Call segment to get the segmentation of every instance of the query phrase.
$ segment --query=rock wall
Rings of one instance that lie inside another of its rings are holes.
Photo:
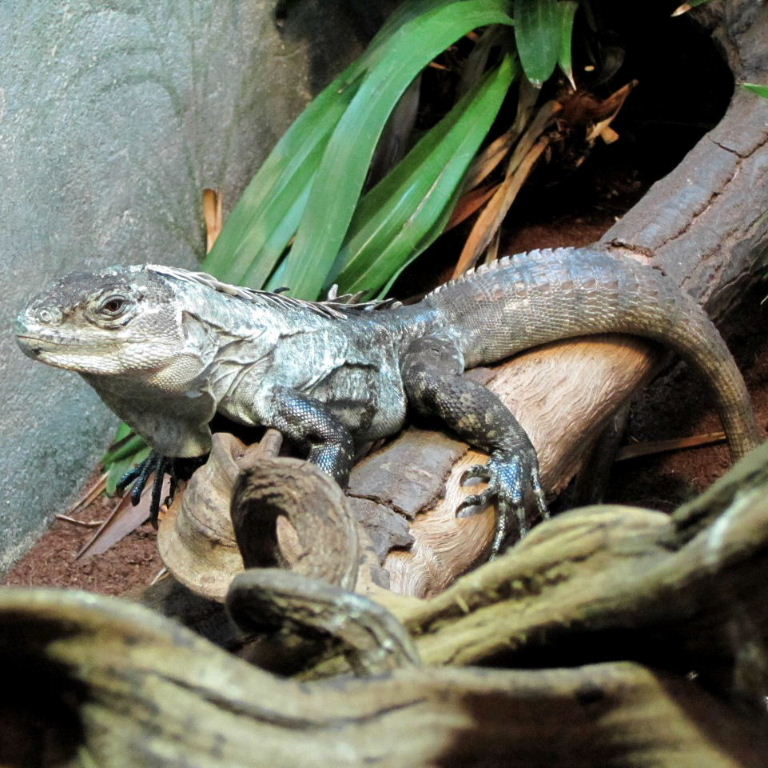
[[[64,511],[81,490],[111,438],[117,421],[78,376],[32,363],[17,350],[12,330],[14,317],[27,298],[51,278],[74,269],[144,261],[195,266],[205,253],[201,205],[203,188],[218,188],[229,208],[273,144],[312,95],[358,52],[379,21],[378,14],[351,0],[290,0],[279,5],[267,0],[7,0],[0,5],[0,177],[5,187],[0,198],[0,251],[2,255],[0,333],[0,478],[0,574],[31,545],[55,512]]]

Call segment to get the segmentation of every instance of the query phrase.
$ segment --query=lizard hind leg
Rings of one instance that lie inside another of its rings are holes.
[[[471,478],[481,478],[489,483],[483,493],[467,496],[457,511],[470,506],[486,506],[495,500],[498,512],[491,557],[500,552],[514,530],[521,538],[539,517],[547,517],[544,492],[541,485],[536,452],[528,436],[513,415],[495,394],[478,383],[463,377],[464,363],[460,349],[448,338],[433,335],[420,338],[411,343],[403,358],[402,371],[404,386],[410,404],[423,414],[437,417],[466,441],[491,454],[488,464],[472,466],[462,477],[462,483]]]

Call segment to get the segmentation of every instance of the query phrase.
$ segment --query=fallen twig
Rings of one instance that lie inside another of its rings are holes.
[[[104,522],[103,520],[87,521],[79,520],[68,515],[60,514],[56,514],[55,517],[59,520],[83,527],[93,528],[101,526]]]

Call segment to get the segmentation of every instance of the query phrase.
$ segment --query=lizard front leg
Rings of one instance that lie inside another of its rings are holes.
[[[321,402],[286,387],[277,387],[272,391],[271,414],[264,424],[278,430],[286,437],[295,442],[302,448],[308,451],[308,459],[336,480],[342,488],[346,487],[355,455],[354,441],[350,432],[338,418]]]
[[[409,347],[403,359],[402,372],[405,390],[410,403],[420,412],[438,417],[468,442],[491,454],[488,464],[472,466],[462,477],[462,483],[473,476],[488,481],[488,488],[482,493],[467,497],[459,508],[487,504],[495,498],[498,508],[497,524],[492,546],[492,557],[499,553],[509,535],[512,514],[515,518],[519,535],[526,533],[536,512],[543,517],[547,514],[544,493],[540,482],[537,456],[529,438],[513,415],[494,393],[477,383],[463,377],[463,357],[453,341],[436,336],[427,336],[414,341]]]

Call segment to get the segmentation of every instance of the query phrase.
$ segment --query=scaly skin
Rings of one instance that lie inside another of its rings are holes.
[[[653,268],[590,249],[562,249],[520,255],[442,286],[415,305],[377,308],[306,302],[283,296],[225,285],[206,275],[158,266],[130,267],[67,276],[31,301],[18,320],[18,342],[26,354],[43,362],[81,373],[113,410],[165,456],[184,457],[203,455],[210,448],[209,422],[216,411],[243,424],[273,426],[306,450],[308,458],[345,485],[357,444],[394,433],[402,427],[408,406],[438,417],[468,441],[492,454],[487,466],[475,467],[467,474],[487,479],[489,489],[464,504],[484,504],[495,498],[500,511],[493,551],[501,549],[514,516],[521,534],[528,526],[533,508],[546,512],[534,448],[514,417],[491,392],[460,375],[467,368],[503,359],[521,350],[562,338],[611,332],[645,336],[667,344],[702,372],[713,388],[734,457],[743,455],[760,441],[745,383],[722,339],[699,305]]]

